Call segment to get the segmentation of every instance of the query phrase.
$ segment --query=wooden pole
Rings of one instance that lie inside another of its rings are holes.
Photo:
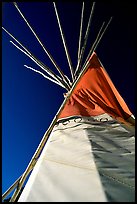
[[[69,83],[68,85],[65,77],[64,74],[60,68],[57,64],[56,62],[50,53],[47,49],[43,44],[40,39],[34,31],[24,16],[20,10],[16,2],[13,2],[13,3],[22,17],[23,19],[26,23],[36,38],[43,49],[48,56],[51,61],[56,68],[60,74],[62,78],[67,85],[69,86]]]
[[[78,60],[79,62],[80,54],[81,43],[82,35],[83,21],[84,5],[84,2],[83,2],[81,16],[81,20],[80,29],[79,40],[78,53]]]
[[[101,27],[94,42],[89,52],[87,57],[83,66],[84,67],[89,59],[89,58],[92,54],[95,49],[93,49],[98,47],[96,45],[100,44],[99,43],[98,44],[100,36],[102,30],[105,23],[106,22],[103,22]],[[79,69],[79,72],[77,72],[78,75],[81,70],[82,70],[82,67],[80,71]]]
[[[95,40],[93,44],[87,57],[82,69],[85,67],[86,67],[86,65],[88,62],[89,58],[95,50],[97,47],[104,34],[110,23],[112,19],[112,16],[109,21],[103,31],[102,30],[102,29],[104,25],[105,22],[103,22],[103,23]],[[102,31],[102,34],[101,32]]]
[[[19,180],[21,179],[22,175],[8,188],[8,189],[2,196],[2,200],[4,200],[10,193],[18,184]]]
[[[23,174],[12,184],[2,196],[2,200],[4,200],[4,198],[6,198],[11,192],[12,191],[17,187],[20,180]],[[32,170],[31,168],[30,172]],[[28,174],[30,173],[29,171]]]
[[[79,59],[77,65],[75,72],[75,77],[77,74],[77,73],[79,70],[80,69],[84,54],[87,42],[89,34],[91,22],[94,10],[95,6],[95,2],[94,1],[91,9],[91,10],[89,19],[86,32],[85,34],[83,46],[81,50]]]
[[[61,78],[58,77],[60,76],[58,76],[48,67],[34,56],[35,55],[31,53],[33,52],[31,52],[21,43],[8,31],[3,27],[2,28],[3,30],[18,43],[26,52],[24,52],[24,54],[26,53],[26,55],[30,58],[39,66],[45,71],[52,77],[59,82],[63,84],[67,91],[68,89],[69,91],[69,88]]]
[[[31,59],[39,66],[43,69],[43,66],[36,61],[35,61],[33,57],[28,54],[28,53],[21,49],[21,48],[11,41],[10,41],[14,46],[26,55]],[[66,86],[64,87],[68,90],[69,90]]]
[[[58,13],[55,2],[53,2],[54,7],[57,19],[60,31],[63,43],[64,47],[68,62],[69,65],[72,78],[73,82],[74,80],[74,71],[72,65],[72,61],[71,61],[67,46],[65,38],[62,27],[61,26],[61,25]]]
[[[64,88],[65,88],[62,84],[58,82],[47,76],[41,72],[37,70],[36,70],[33,68],[26,65],[24,65],[25,67],[35,72],[40,74],[41,75],[45,78],[60,86]]]

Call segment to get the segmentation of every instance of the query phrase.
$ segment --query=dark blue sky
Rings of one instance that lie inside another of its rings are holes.
[[[41,69],[30,59],[12,45],[9,41],[13,40],[2,30],[2,192],[5,192],[10,185],[21,175],[26,168],[43,136],[63,101],[63,94],[65,90],[57,85],[47,80],[40,75],[22,66],[25,64],[41,71]],[[113,19],[110,25],[96,50],[97,54],[111,78],[116,87],[126,102],[132,112],[135,113],[135,62],[136,26],[135,3],[126,3],[122,2],[114,3],[100,3],[96,3],[86,50],[87,54],[103,21],[108,21],[112,15]],[[30,2],[19,2],[18,5],[22,12],[47,48],[66,75],[70,77],[70,73],[61,38],[54,9],[52,2]],[[2,25],[9,31],[36,56],[54,71],[57,72],[47,56],[22,18],[13,4],[8,2],[2,5]],[[59,14],[68,47],[69,53],[72,60],[73,67],[76,68],[80,21],[82,2],[73,2],[60,2],[56,4]],[[84,35],[92,3],[85,2],[84,21]]]

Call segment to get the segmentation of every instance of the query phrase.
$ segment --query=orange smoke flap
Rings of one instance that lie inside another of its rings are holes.
[[[104,113],[108,113],[111,116],[115,118],[121,118],[126,119],[130,117],[132,113],[130,111],[124,100],[121,96],[118,91],[115,87],[112,81],[109,76],[105,70],[101,65],[97,56],[95,51],[89,59],[90,63],[89,67],[76,86],[70,98],[59,116],[59,118],[63,118],[71,116],[96,116]]]

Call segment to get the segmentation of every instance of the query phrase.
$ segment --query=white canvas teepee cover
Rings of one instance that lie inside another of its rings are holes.
[[[18,201],[19,202],[92,202],[133,202],[135,194],[134,187],[134,172],[135,168],[134,157],[134,146],[135,142],[134,137],[134,129],[131,127],[123,124],[122,122],[130,118],[132,114],[123,99],[118,92],[104,69],[101,65],[97,56],[94,52],[90,59],[90,66],[77,85],[72,94],[68,102],[63,109],[53,130],[40,156]]]
[[[13,3],[44,50],[58,71],[61,76],[58,76],[38,59],[9,32],[3,28],[21,47],[12,42],[12,44],[26,55],[50,76],[48,76],[26,65],[25,66],[41,74],[46,78],[54,82],[69,91],[68,96],[69,100],[65,100],[47,131],[47,135],[48,140],[44,147],[40,156],[18,201],[19,202],[91,202],[133,202],[135,193],[134,174],[135,167],[134,160],[134,146],[135,142],[134,133],[134,119],[132,114],[125,102],[115,87],[105,70],[102,66],[97,56],[93,51],[96,49],[112,18],[111,17],[103,31],[104,21],[87,57],[87,58],[82,68],[81,65],[88,36],[90,25],[95,4],[95,2],[93,2],[82,49],[80,44],[81,40],[84,2],[82,7],[81,24],[79,43],[78,63],[75,72],[73,69],[63,33],[55,3],[53,2],[63,42],[72,77],[72,84],[69,80],[62,72],[49,52],[43,44],[18,7],[17,2]],[[41,144],[43,145],[43,141],[46,142],[46,138],[44,137],[33,157],[22,177],[16,183],[18,187],[15,192],[10,201],[15,201],[21,187],[28,173],[32,168],[41,150]],[[54,128],[49,129],[55,124]],[[51,133],[49,138],[49,133]]]

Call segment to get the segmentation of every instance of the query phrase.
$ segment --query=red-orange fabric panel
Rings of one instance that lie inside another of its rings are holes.
[[[129,118],[132,114],[129,109],[125,102],[115,87],[113,83],[105,70],[101,65],[97,56],[94,52],[90,58],[90,63],[89,67],[86,72],[80,80],[78,84],[76,86],[69,100],[62,111],[59,117],[59,118],[63,118],[71,116],[94,116],[99,115],[105,113],[107,113],[113,117],[117,118],[118,117],[125,119]]]

